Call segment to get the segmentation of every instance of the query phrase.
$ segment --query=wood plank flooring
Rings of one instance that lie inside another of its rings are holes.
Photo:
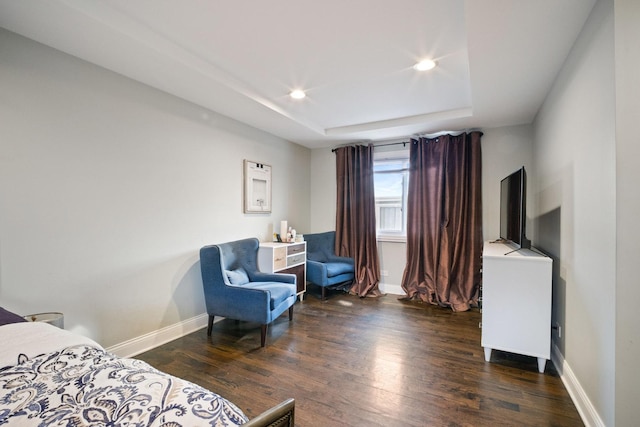
[[[286,312],[270,325],[266,348],[260,348],[260,325],[226,319],[214,324],[212,338],[206,337],[206,328],[137,356],[158,368],[201,385],[234,402],[251,418],[289,397],[296,398],[296,426],[584,426],[577,411],[552,364],[548,361],[545,374],[537,373],[537,359],[494,351],[491,363],[486,364],[480,344],[480,311],[454,313],[447,309],[420,303],[399,301],[396,295],[362,299],[335,291],[329,292],[327,301],[320,301],[318,288],[311,288],[303,302],[295,303],[293,322],[289,322]]]

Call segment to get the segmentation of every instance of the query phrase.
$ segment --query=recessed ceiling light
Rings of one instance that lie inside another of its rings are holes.
[[[291,97],[295,99],[302,99],[306,97],[306,95],[304,91],[302,90],[293,90],[290,94]]]
[[[419,62],[414,65],[414,69],[415,69],[419,71],[425,71],[433,69],[436,65],[435,61],[428,59],[426,59]]]

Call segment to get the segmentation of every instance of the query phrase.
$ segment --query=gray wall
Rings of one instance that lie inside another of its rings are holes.
[[[495,128],[483,130],[482,145],[482,177],[483,211],[483,231],[485,240],[492,240],[500,237],[500,181],[524,165],[529,179],[532,171],[532,126],[526,125],[509,127]],[[526,235],[531,238],[533,231],[532,215],[534,211],[534,201],[532,183],[528,182],[527,195],[527,212]]]
[[[270,240],[273,226],[285,218],[296,228],[309,229],[309,172],[311,151],[6,31],[0,30],[0,227],[0,305],[22,314],[49,311],[63,311],[67,328],[87,335],[108,347],[205,313],[197,250],[203,245],[252,236]],[[245,215],[242,210],[242,172],[243,158],[273,165],[273,213]]]
[[[615,383],[615,417],[616,425],[623,426],[638,424],[638,389],[640,382],[640,370],[637,365],[640,358],[640,321],[638,313],[638,301],[640,301],[640,286],[638,286],[638,260],[640,253],[640,226],[638,222],[638,212],[640,212],[640,200],[638,196],[640,145],[637,126],[640,115],[640,51],[638,44],[640,37],[640,3],[636,0],[615,0],[615,42],[616,112],[616,229],[616,278]]]
[[[336,196],[337,198],[336,182],[335,154],[328,148],[316,149],[311,151],[310,185],[312,197],[311,198],[311,227],[304,232],[312,233],[335,230],[336,208]]]
[[[556,356],[564,366],[564,377],[575,378],[573,387],[582,388],[589,401],[579,402],[579,408],[587,418],[596,424],[614,425],[615,414],[616,246],[616,163],[614,47],[613,1],[601,0],[596,5],[534,123],[534,176],[536,192],[536,232],[534,239],[537,246],[551,254],[554,259],[553,321],[562,325],[562,336],[553,335]]]

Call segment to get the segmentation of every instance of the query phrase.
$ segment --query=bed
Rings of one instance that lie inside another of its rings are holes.
[[[289,399],[250,420],[236,405],[213,392],[192,383],[159,371],[143,361],[131,358],[121,358],[105,351],[100,345],[88,338],[42,322],[27,322],[19,316],[0,308],[0,426],[160,426],[167,427],[190,426],[293,426],[295,401]]]

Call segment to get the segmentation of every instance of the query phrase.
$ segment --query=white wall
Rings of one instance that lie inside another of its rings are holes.
[[[640,210],[640,197],[638,197],[638,184],[640,180],[640,169],[637,164],[640,157],[640,139],[638,135],[638,119],[640,115],[640,51],[638,44],[640,37],[640,3],[636,0],[615,0],[615,30],[616,96],[616,205],[617,243],[616,309],[615,412],[615,423],[620,426],[635,425],[638,421],[638,389],[640,382],[640,371],[637,364],[640,359],[640,321],[638,313],[638,301],[640,301],[640,286],[638,286],[638,257],[640,253],[640,225],[637,220]]]
[[[298,229],[309,229],[309,179],[310,151],[217,114],[16,35],[0,29],[0,239],[0,305],[23,314],[45,311],[63,311],[67,328],[87,335],[108,347],[205,313],[197,250],[203,245],[252,236],[270,240],[274,224],[285,218]],[[273,165],[273,213],[245,215],[242,210],[242,172],[243,158]]]
[[[336,182],[335,153],[328,148],[316,149],[311,151],[311,164],[310,185],[311,199],[310,220],[311,228],[304,232],[314,233],[335,230],[336,216],[336,201],[337,195]]]
[[[564,361],[564,376],[575,380],[572,386],[586,395],[578,397],[577,405],[589,425],[614,425],[615,373],[616,218],[615,111],[613,1],[600,0],[596,5],[534,123],[534,174],[536,185],[536,242],[539,247],[550,252],[555,259],[553,321],[558,321],[562,328],[562,338],[554,334],[553,342]]]
[[[533,232],[532,215],[534,211],[534,194],[532,174],[532,142],[533,134],[531,125],[523,125],[507,127],[485,129],[481,140],[482,150],[482,187],[483,219],[483,232],[485,240],[493,240],[500,237],[500,181],[524,165],[527,174],[527,216],[526,231],[527,237],[531,239]]]

